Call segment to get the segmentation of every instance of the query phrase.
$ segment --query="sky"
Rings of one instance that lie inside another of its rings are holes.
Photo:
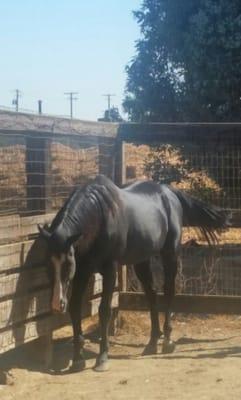
[[[107,107],[107,99],[102,95],[107,93],[116,94],[111,99],[111,104],[118,107],[123,116],[122,105],[126,80],[125,66],[130,62],[135,53],[135,42],[140,36],[139,27],[131,12],[140,8],[142,0],[35,0],[1,0],[0,5],[1,22],[0,27],[1,68],[0,81],[0,106],[11,107],[15,89],[19,89],[22,93],[19,103],[20,108],[37,110],[37,103],[40,98],[43,102],[43,113],[59,115],[69,115],[69,101],[63,93],[71,91],[79,92],[78,99],[74,104],[74,117],[85,120],[97,120]]]

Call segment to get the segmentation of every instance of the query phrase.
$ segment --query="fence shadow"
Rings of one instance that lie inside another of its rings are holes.
[[[45,242],[42,238],[38,237],[34,242],[27,255],[25,262],[21,263],[21,268],[20,268],[14,296],[12,300],[12,305],[10,315],[8,322],[8,328],[12,326],[12,333],[15,344],[20,345],[24,344],[26,336],[27,335],[29,341],[32,337],[37,337],[47,333],[48,326],[45,327],[41,319],[44,316],[50,315],[50,297],[46,298],[47,289],[49,286],[51,278],[48,272],[47,257],[47,246]],[[20,259],[24,260],[24,254],[22,254]],[[24,252],[24,248],[22,248],[22,253]]]

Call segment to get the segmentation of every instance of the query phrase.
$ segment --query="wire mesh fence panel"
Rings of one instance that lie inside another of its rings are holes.
[[[14,214],[27,208],[26,195],[26,184],[27,180],[26,171],[26,145],[24,137],[20,137],[12,134],[7,136],[0,136],[0,215],[7,213],[8,214]]]
[[[235,142],[223,143],[216,146],[207,144],[203,145],[192,143],[186,143],[181,145],[173,144],[136,145],[132,143],[125,144],[126,176],[126,181],[129,182],[139,179],[148,179],[150,178],[162,183],[172,184],[189,192],[189,193],[205,200],[226,208],[238,210],[241,209],[241,145],[237,146]]]
[[[239,228],[229,230],[228,234],[224,232],[221,236],[219,245],[208,248],[192,230],[187,233],[184,229],[183,241],[184,245],[182,251],[177,279],[177,292],[186,294],[215,295],[241,295],[241,231],[240,226],[241,204],[241,133],[230,130],[226,132],[221,128],[217,129],[208,136],[204,129],[197,134],[190,132],[180,140],[180,135],[171,133],[160,135],[160,140],[151,139],[151,133],[142,136],[142,140],[130,140],[125,143],[125,181],[129,183],[137,179],[153,179],[158,182],[170,184],[206,202],[211,203],[230,210],[234,213],[234,223]],[[163,292],[163,273],[160,259],[152,259],[152,266],[154,280],[158,290]],[[132,267],[128,271],[127,288],[130,290],[142,290]]]
[[[0,215],[19,214],[23,215],[30,214],[36,214],[55,211],[59,209],[68,196],[77,185],[81,185],[99,173],[104,173],[113,178],[114,141],[105,139],[100,137],[83,137],[76,135],[59,135],[35,134],[31,135],[26,133],[18,134],[8,133],[0,133]]]
[[[210,249],[206,246],[183,248],[181,253],[176,281],[176,294],[201,295],[239,296],[241,296],[241,246],[235,246],[217,246]],[[160,257],[154,257],[151,262],[151,267],[155,288],[158,292],[163,293],[164,277],[163,272],[162,261]],[[129,266],[127,270],[127,291],[142,291],[142,287],[135,274],[133,266]]]
[[[52,199],[52,206],[54,209],[58,209],[69,194],[76,186],[84,183],[89,179],[94,177],[99,171],[98,166],[99,150],[98,145],[88,144],[87,140],[83,143],[75,139],[71,139],[66,140],[64,137],[64,140],[58,141],[54,140],[51,144],[51,149],[50,154],[51,154],[50,185],[52,189],[51,195]]]

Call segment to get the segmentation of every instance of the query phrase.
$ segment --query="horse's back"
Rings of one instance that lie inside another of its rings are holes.
[[[136,200],[138,197],[142,199],[146,198],[148,203],[149,202],[155,201],[156,206],[160,208],[162,212],[168,213],[172,217],[177,213],[182,218],[182,209],[181,204],[178,198],[175,194],[169,187],[168,185],[163,184],[159,184],[155,182],[151,181],[138,181],[122,189],[127,193],[134,195],[136,195]]]
[[[182,226],[182,208],[180,202],[175,194],[171,191],[167,185],[160,185],[151,181],[145,181],[143,182],[138,182],[131,185],[123,190],[125,206],[127,212],[128,218],[130,236],[129,245],[140,244],[149,249],[153,248],[156,253],[160,252],[166,242],[167,238],[174,243],[178,243],[180,241]]]
[[[165,207],[161,198],[153,186],[151,195],[148,191],[148,188],[143,187],[144,191],[136,184],[120,190],[121,201],[123,206],[125,222],[127,227],[126,234],[126,242],[124,258],[124,262],[138,262],[155,254],[159,254],[162,247],[165,241],[168,229],[168,216]]]

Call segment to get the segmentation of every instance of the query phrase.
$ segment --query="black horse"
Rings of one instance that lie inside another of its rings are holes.
[[[83,340],[81,326],[81,305],[83,294],[91,274],[98,271],[103,275],[103,292],[99,312],[101,338],[99,355],[96,361],[95,370],[100,371],[106,370],[108,365],[108,326],[111,314],[111,301],[115,283],[116,271],[118,264],[132,264],[145,292],[150,309],[151,323],[151,334],[149,342],[145,348],[144,354],[153,354],[157,352],[157,343],[161,333],[158,316],[157,297],[153,285],[153,281],[150,265],[150,258],[154,255],[162,255],[165,281],[164,285],[165,309],[163,352],[173,352],[174,344],[171,340],[171,306],[175,292],[175,281],[183,222],[191,226],[198,226],[209,243],[215,241],[218,231],[229,226],[229,213],[215,206],[209,206],[201,201],[188,196],[182,192],[166,185],[160,185],[151,181],[137,182],[123,189],[118,188],[113,182],[104,176],[100,175],[93,181],[75,190],[54,219],[49,229],[39,227],[40,233],[48,242],[51,259],[54,269],[54,284],[52,304],[53,311],[66,312],[68,300],[67,295],[69,286],[72,279],[72,291],[69,303],[69,309],[73,326],[74,341],[73,370],[79,370],[84,368],[85,364],[83,353]]]

